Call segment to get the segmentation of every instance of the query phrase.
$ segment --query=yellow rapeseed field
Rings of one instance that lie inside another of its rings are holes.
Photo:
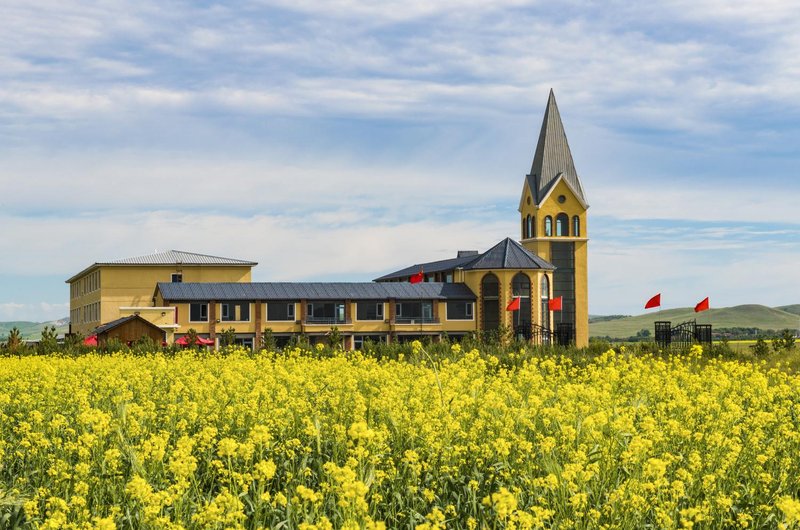
[[[461,352],[453,345],[456,360],[413,362],[374,359],[354,352],[323,357],[313,352],[176,356],[89,355],[75,358],[50,356],[0,359],[0,526],[43,529],[380,528],[434,529],[449,528],[791,528],[800,522],[800,378],[753,364],[700,359],[697,354],[667,358],[606,353],[579,366],[565,357],[532,357],[512,368],[477,351]]]

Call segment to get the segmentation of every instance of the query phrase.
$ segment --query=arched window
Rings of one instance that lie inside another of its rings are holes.
[[[512,296],[520,298],[520,306],[513,316],[514,320],[514,326],[523,328],[522,334],[530,333],[531,315],[531,282],[528,276],[521,272],[514,276],[512,280]]]
[[[527,217],[526,224],[526,230],[527,228],[526,234],[526,238],[530,238],[533,237],[532,218],[529,214]]]
[[[580,237],[580,220],[579,216],[575,215],[577,216],[573,216],[572,220],[573,224],[573,236],[576,237]]]
[[[546,216],[544,220],[544,234],[547,238],[552,236],[552,217],[550,216]]]
[[[556,221],[556,236],[569,236],[569,217],[564,213],[562,213],[557,216]]]
[[[540,284],[540,290],[541,308],[540,313],[541,317],[540,322],[541,328],[550,329],[550,313],[549,309],[550,289],[550,283],[546,274],[542,274]],[[543,340],[546,338],[543,335]]]
[[[525,239],[527,237],[526,232],[526,220],[524,217],[521,221],[521,235],[522,239]]]
[[[535,238],[536,236],[536,221],[535,216],[531,218],[531,237]]]
[[[484,331],[492,331],[498,329],[500,325],[500,309],[499,304],[500,284],[498,278],[493,273],[488,273],[483,278],[481,284],[481,315]]]

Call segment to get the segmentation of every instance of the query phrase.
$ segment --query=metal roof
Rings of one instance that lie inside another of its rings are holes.
[[[217,283],[179,283],[159,282],[157,288],[165,301],[215,301],[286,300],[297,300],[301,299],[314,300],[384,300],[388,299],[409,300],[432,299],[476,299],[475,294],[464,284],[429,282],[414,284],[405,282],[383,283],[367,282],[355,283],[333,282],[310,282],[306,283],[276,282],[238,283],[233,282]]]
[[[125,258],[104,262],[96,263],[100,265],[171,265],[177,264],[186,265],[232,265],[255,266],[256,262],[230,258],[214,256],[176,250],[170,250],[162,252],[129,258]]]
[[[526,178],[537,205],[541,202],[560,176],[567,182],[579,199],[585,205],[586,201],[580,179],[577,174],[553,91],[551,88],[530,173]]]
[[[476,258],[477,253],[474,255],[469,255],[426,263],[416,264],[388,274],[378,278],[374,281],[381,281],[405,278],[418,273],[422,270],[425,273],[433,273],[451,270],[464,265],[472,261]]]
[[[476,258],[470,263],[464,266],[464,270],[487,269],[533,269],[554,270],[555,266],[533,253],[523,247],[517,242],[510,238],[507,238],[502,241]]]
[[[166,265],[179,265],[236,266],[247,266],[252,267],[257,265],[257,262],[237,259],[214,256],[176,250],[170,250],[141,256],[98,262],[91,265],[67,280],[66,283],[70,283],[90,271],[100,266],[114,266],[137,265],[151,266]]]
[[[375,280],[381,282],[390,280],[407,278],[421,271],[425,273],[432,273],[452,270],[456,268],[462,268],[466,270],[479,269],[537,269],[554,270],[555,266],[526,249],[511,238],[507,238],[482,254],[477,253],[450,259],[413,265],[380,277]]]

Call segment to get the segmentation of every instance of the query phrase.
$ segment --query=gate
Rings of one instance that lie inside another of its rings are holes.
[[[698,325],[695,320],[690,320],[672,327],[670,321],[655,321],[655,339],[657,344],[663,348],[665,348],[675,345],[681,348],[690,347],[694,342],[710,346],[712,342],[712,327],[710,324]]]

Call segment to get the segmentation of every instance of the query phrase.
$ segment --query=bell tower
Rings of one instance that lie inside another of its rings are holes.
[[[562,311],[553,312],[550,322],[544,321],[539,324],[556,329],[572,329],[577,347],[588,346],[588,326],[587,211],[588,207],[581,182],[576,170],[554,95],[551,88],[530,172],[525,178],[519,206],[522,246],[555,265],[552,285],[540,285],[538,291],[542,305],[549,298],[563,297]]]

